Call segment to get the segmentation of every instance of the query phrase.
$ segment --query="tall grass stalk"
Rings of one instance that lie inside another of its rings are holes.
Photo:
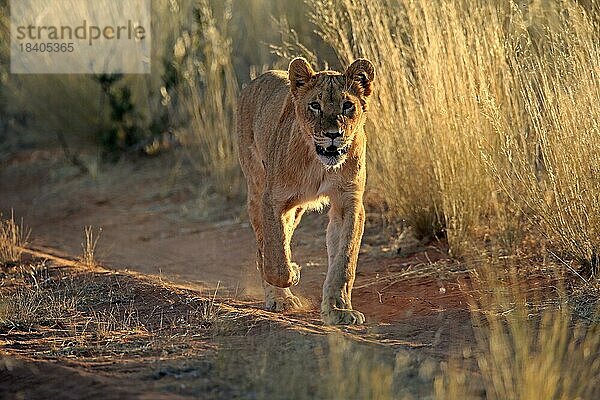
[[[86,226],[84,230],[84,242],[81,244],[82,248],[82,252],[81,261],[84,265],[88,267],[92,267],[96,266],[96,260],[95,256],[96,248],[102,230],[100,228],[97,235],[94,234],[93,226]]]
[[[555,277],[559,288],[552,305],[543,310],[533,306],[536,300],[530,286],[513,272],[508,279],[499,272],[506,267],[497,261],[489,261],[475,280],[480,297],[470,304],[476,344],[462,351],[466,358],[454,358],[442,366],[442,372],[435,382],[436,398],[475,398],[480,396],[482,389],[488,399],[571,399],[596,398],[600,395],[599,386],[600,361],[597,356],[600,351],[600,338],[597,324],[576,317],[562,290],[564,278]],[[475,361],[477,375],[473,375],[471,359]]]
[[[349,0],[322,1],[312,8],[313,18],[324,40],[332,45],[343,65],[360,56],[369,58],[376,63],[377,87],[370,119],[370,185],[381,193],[394,213],[405,218],[424,235],[445,228],[453,252],[461,253],[471,245],[474,231],[487,220],[494,230],[514,229],[517,225],[515,210],[533,222],[561,248],[596,265],[599,234],[598,184],[600,92],[597,85],[600,47],[595,20],[585,10],[598,10],[596,1],[586,8],[574,1],[546,2],[532,1],[525,5],[492,2],[373,0],[368,7]]]
[[[517,203],[522,207],[532,223],[540,228],[541,232],[556,248],[579,259],[589,273],[597,273],[600,266],[600,173],[600,36],[594,16],[573,2],[561,2],[560,13],[552,14],[542,42],[531,37],[522,46],[529,51],[521,57],[512,57],[510,67],[520,72],[517,78],[525,122],[514,127],[507,123],[509,115],[503,115],[501,104],[494,104],[491,113],[500,144],[498,153],[485,150],[486,163],[499,186]],[[591,2],[597,7],[600,3]]]
[[[13,214],[11,213],[11,219],[0,219],[0,264],[13,263],[19,262],[23,251],[23,247],[27,245],[29,237],[30,229],[24,228],[22,220],[20,224],[15,222]]]
[[[192,120],[186,136],[186,143],[192,150],[191,159],[201,172],[211,177],[215,189],[222,194],[233,195],[241,189],[241,176],[235,150],[235,113],[238,91],[238,85],[233,63],[231,38],[226,34],[231,15],[227,11],[218,19],[214,14],[212,5],[206,0],[199,0],[194,7],[195,19],[195,29],[191,32],[186,32],[178,39],[174,49],[176,64],[185,81],[180,94],[183,109]],[[227,3],[226,8],[232,4]]]

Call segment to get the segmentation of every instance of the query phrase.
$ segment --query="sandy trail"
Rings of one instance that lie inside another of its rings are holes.
[[[60,159],[50,153],[33,153],[6,163],[0,171],[0,209],[6,216],[12,211],[32,229],[32,245],[73,257],[80,255],[84,226],[102,227],[96,254],[101,264],[114,269],[126,269],[153,275],[200,290],[211,291],[219,284],[221,296],[255,301],[259,308],[262,295],[254,258],[255,248],[253,233],[238,202],[216,208],[210,218],[197,216],[203,205],[198,203],[190,186],[202,187],[202,181],[187,181],[183,184],[165,178],[175,163],[168,158],[121,163],[111,167],[95,179],[73,175]],[[382,332],[387,331],[398,338],[446,348],[454,341],[470,335],[470,320],[459,282],[465,275],[439,272],[430,263],[444,257],[443,245],[431,246],[423,252],[407,258],[385,256],[365,244],[361,253],[353,298],[355,307],[365,313],[369,322]],[[317,312],[327,263],[324,236],[327,215],[311,214],[304,218],[294,237],[293,252],[295,260],[303,265],[302,282],[293,290],[308,304],[308,311]],[[416,273],[420,268],[430,268],[426,273]]]
[[[26,393],[29,397],[46,398],[64,394],[63,386],[55,383],[68,380],[78,387],[87,387],[89,391],[73,390],[73,398],[101,396],[107,398],[155,398],[168,397],[245,398],[248,384],[256,384],[248,374],[245,362],[267,356],[283,366],[287,365],[272,352],[273,340],[283,346],[296,342],[292,356],[304,364],[306,355],[327,346],[329,333],[342,333],[355,344],[368,346],[368,353],[379,351],[392,362],[399,353],[407,362],[403,388],[418,398],[430,393],[436,366],[423,376],[422,365],[437,365],[458,349],[475,344],[467,302],[468,274],[447,258],[444,243],[435,243],[408,257],[393,255],[383,247],[388,239],[373,218],[368,222],[361,252],[353,296],[354,307],[366,314],[366,325],[358,327],[327,327],[318,318],[321,290],[327,267],[325,240],[326,215],[311,214],[304,217],[293,239],[292,249],[295,261],[303,266],[301,283],[292,290],[305,302],[306,309],[282,315],[262,310],[262,292],[256,267],[254,237],[239,199],[228,202],[206,194],[204,182],[196,175],[177,175],[177,161],[170,157],[124,162],[108,166],[95,177],[77,175],[56,152],[43,151],[17,155],[0,166],[0,211],[6,216],[12,213],[32,230],[29,248],[68,259],[78,258],[81,254],[85,227],[102,228],[95,258],[115,276],[132,277],[130,288],[138,288],[141,282],[155,282],[150,291],[163,291],[167,299],[181,289],[201,298],[212,298],[216,286],[218,307],[249,316],[252,331],[222,338],[208,345],[219,352],[196,349],[184,357],[151,357],[144,361],[136,357],[120,356],[105,362],[86,358],[47,358],[37,356],[27,335],[4,333],[11,347],[5,355],[0,354],[0,383],[5,384],[0,396]],[[185,303],[162,304],[153,297],[145,299],[143,292],[137,297],[140,307],[185,307]],[[218,368],[225,368],[222,379]]]

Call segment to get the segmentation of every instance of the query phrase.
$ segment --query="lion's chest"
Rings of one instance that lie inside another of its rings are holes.
[[[324,196],[329,196],[331,192],[335,189],[336,186],[332,180],[328,179],[324,179],[320,184],[317,189],[316,194],[317,197]]]
[[[335,183],[327,179],[322,179],[317,181],[313,180],[302,181],[298,179],[293,186],[289,184],[282,187],[278,187],[274,194],[281,202],[285,204],[284,209],[291,209],[299,206],[314,210],[320,210],[329,203],[329,197],[336,187]]]

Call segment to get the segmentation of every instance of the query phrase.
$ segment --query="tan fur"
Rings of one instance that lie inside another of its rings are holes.
[[[302,307],[300,302],[288,288],[297,283],[300,276],[300,268],[291,260],[290,239],[305,210],[318,208],[329,202],[330,206],[326,239],[329,263],[320,312],[325,322],[331,324],[359,324],[364,322],[363,314],[352,309],[351,295],[364,223],[363,195],[366,177],[365,166],[366,137],[363,130],[374,71],[371,63],[363,59],[356,60],[343,74],[333,71],[314,72],[305,59],[297,58],[291,62],[288,71],[270,71],[258,77],[243,89],[239,100],[237,126],[240,162],[248,183],[248,211],[256,237],[258,249],[258,264],[264,283],[267,308],[278,310]],[[341,136],[334,138],[326,136],[342,132]]]

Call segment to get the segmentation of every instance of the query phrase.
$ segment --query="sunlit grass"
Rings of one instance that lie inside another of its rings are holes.
[[[441,373],[435,380],[436,398],[479,398],[484,394],[487,399],[558,399],[595,398],[599,396],[600,350],[600,338],[598,330],[598,314],[579,316],[575,312],[575,301],[568,299],[564,291],[565,279],[562,274],[555,272],[542,279],[544,286],[533,289],[531,280],[509,267],[511,263],[491,259],[484,262],[473,280],[477,295],[470,304],[475,340],[475,345],[463,344],[462,353],[450,357],[449,361],[442,363]]]
[[[30,231],[29,229],[23,226],[23,221],[19,224],[15,222],[13,213],[9,219],[4,219],[0,217],[0,265],[10,263],[14,263],[19,262],[23,251],[23,247],[27,245],[29,237]]]
[[[179,38],[174,49],[174,61],[184,81],[178,93],[184,112],[190,120],[190,124],[184,129],[184,143],[190,151],[189,158],[199,171],[211,178],[211,183],[218,193],[235,197],[241,189],[241,173],[235,148],[235,113],[238,91],[238,85],[233,63],[233,52],[231,39],[226,35],[230,17],[225,16],[219,19],[214,14],[213,8],[207,0],[198,1],[193,9],[196,22],[194,32],[186,33]]]
[[[424,235],[443,229],[447,232],[451,250],[461,255],[472,246],[476,230],[484,225],[496,232],[517,229],[523,219],[534,225],[559,248],[582,260],[594,269],[598,263],[599,215],[597,167],[600,163],[598,125],[600,98],[598,80],[600,45],[593,12],[598,10],[595,1],[586,9],[574,1],[554,2],[534,1],[525,6],[509,3],[446,1],[440,3],[376,0],[366,7],[351,1],[324,1],[312,8],[313,16],[325,41],[332,45],[343,63],[359,56],[368,57],[376,63],[377,85],[375,103],[371,108],[369,135],[370,186],[381,194],[394,214],[404,218]]]
[[[86,226],[84,230],[84,240],[81,244],[82,250],[81,261],[84,265],[88,267],[92,267],[96,266],[96,247],[102,230],[100,228],[97,234],[94,234],[94,230],[92,226]]]

